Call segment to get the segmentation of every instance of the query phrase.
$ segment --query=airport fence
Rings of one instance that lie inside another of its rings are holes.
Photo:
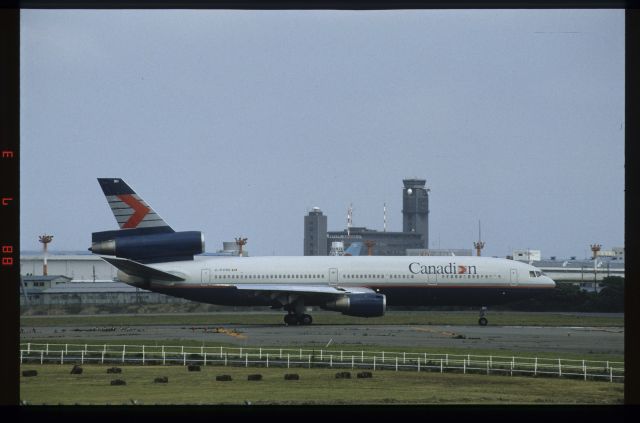
[[[256,367],[293,367],[411,371],[451,372],[496,375],[570,378],[624,383],[624,362],[509,356],[417,353],[413,352],[357,351],[314,349],[224,347],[168,346],[162,345],[62,344],[22,343],[20,347],[20,364],[66,363],[71,364],[125,364],[148,365],[210,365]]]

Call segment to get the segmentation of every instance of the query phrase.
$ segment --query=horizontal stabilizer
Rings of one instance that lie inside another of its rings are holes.
[[[128,259],[105,257],[100,257],[121,271],[129,275],[147,279],[151,279],[165,281],[184,281],[185,279],[174,275],[142,264]]]

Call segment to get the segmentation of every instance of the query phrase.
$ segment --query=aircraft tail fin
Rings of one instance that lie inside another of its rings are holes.
[[[98,178],[99,183],[115,218],[121,230],[126,229],[132,229],[153,228],[161,230],[163,232],[175,232],[148,204],[129,187],[123,179],[117,178]]]
[[[354,242],[345,250],[344,255],[347,256],[358,256],[361,254],[362,246],[363,246],[362,242]]]

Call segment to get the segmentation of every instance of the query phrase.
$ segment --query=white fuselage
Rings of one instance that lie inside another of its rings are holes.
[[[465,256],[328,256],[324,257],[306,256],[302,257],[218,257],[187,261],[152,264],[153,267],[184,278],[186,282],[172,282],[171,285],[198,285],[203,286],[253,284],[287,284],[314,285],[321,284],[343,286],[365,286],[373,288],[380,286],[407,286],[500,287],[554,288],[556,284],[549,278],[540,274],[538,269],[525,263],[505,259]]]

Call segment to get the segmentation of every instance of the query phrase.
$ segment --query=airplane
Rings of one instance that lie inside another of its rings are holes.
[[[144,289],[203,303],[237,306],[265,306],[286,311],[284,325],[310,325],[314,319],[306,312],[309,307],[317,307],[351,316],[368,317],[384,316],[387,306],[481,306],[478,325],[487,326],[486,307],[528,297],[555,288],[555,282],[533,266],[523,262],[497,258],[466,256],[330,256],[197,257],[205,250],[203,233],[195,231],[176,232],[139,196],[120,178],[97,178],[119,226],[119,230],[92,233],[92,245],[89,250],[117,268],[116,280]]]

